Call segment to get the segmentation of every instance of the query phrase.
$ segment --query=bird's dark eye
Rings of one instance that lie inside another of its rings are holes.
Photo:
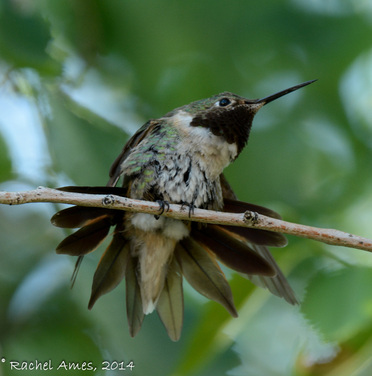
[[[219,102],[219,106],[222,107],[224,107],[230,104],[232,102],[227,98],[222,98]]]

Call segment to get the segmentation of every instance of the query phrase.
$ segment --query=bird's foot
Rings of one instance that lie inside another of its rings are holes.
[[[162,214],[163,214],[165,210],[168,212],[170,207],[168,202],[163,200],[159,200],[155,201],[159,204],[159,207],[160,213],[154,216],[156,220],[158,220]]]
[[[189,214],[188,212],[189,219],[193,213],[194,215],[195,205],[193,203],[183,202],[181,202],[181,208],[185,207],[185,206],[189,208]]]

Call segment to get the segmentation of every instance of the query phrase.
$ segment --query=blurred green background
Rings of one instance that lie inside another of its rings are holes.
[[[248,147],[226,173],[240,199],[269,207],[280,212],[286,220],[322,227],[331,227],[372,238],[372,2],[359,0],[237,0],[141,1],[107,0],[0,0],[0,190],[30,190],[40,185],[54,187],[64,185],[104,185],[108,178],[108,169],[130,135],[148,119],[157,117],[178,106],[227,90],[251,98],[262,97],[307,80],[318,78],[318,82],[267,106],[256,116]],[[290,236],[288,247],[272,251],[303,304],[299,307],[293,307],[227,270],[240,316],[234,320],[216,303],[207,302],[185,283],[185,322],[181,340],[176,343],[170,341],[156,313],[147,317],[140,333],[135,339],[129,337],[125,314],[125,283],[99,300],[91,312],[87,308],[92,277],[102,249],[86,258],[73,290],[69,287],[74,261],[71,257],[55,255],[54,249],[66,232],[50,225],[49,218],[61,206],[49,204],[32,204],[16,207],[0,206],[0,375],[21,374],[10,370],[10,361],[52,361],[54,369],[45,372],[49,375],[165,375],[298,376],[366,376],[372,374],[372,255],[357,250],[334,247]],[[98,371],[65,371],[57,366],[63,362],[93,362]],[[102,369],[103,360],[128,363],[132,360],[135,367],[123,371]],[[40,371],[24,371],[22,374],[41,375]]]

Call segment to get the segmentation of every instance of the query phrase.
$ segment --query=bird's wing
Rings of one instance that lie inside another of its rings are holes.
[[[150,120],[141,127],[129,140],[125,145],[123,149],[113,163],[110,169],[109,174],[110,178],[107,184],[107,186],[111,187],[116,185],[118,181],[122,174],[122,170],[121,166],[128,156],[134,147],[135,147],[150,134],[159,123],[155,120]]]

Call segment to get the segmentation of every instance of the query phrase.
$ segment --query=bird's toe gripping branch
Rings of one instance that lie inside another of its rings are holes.
[[[163,214],[165,210],[168,212],[170,207],[169,202],[162,200],[158,200],[156,201],[159,205],[159,207],[160,213],[154,216],[156,220],[157,219],[158,220],[162,214]]]

